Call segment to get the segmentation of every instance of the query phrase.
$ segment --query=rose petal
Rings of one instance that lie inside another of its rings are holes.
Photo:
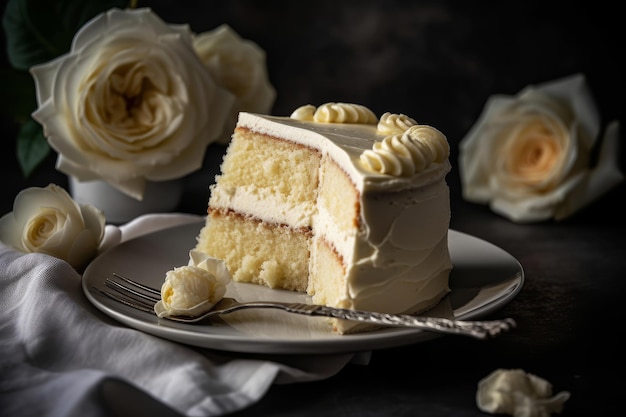
[[[560,220],[570,216],[577,211],[591,203],[622,182],[625,178],[619,167],[619,123],[614,121],[607,126],[603,137],[596,168],[592,170],[587,178],[572,192],[558,209],[555,214],[555,219]]]

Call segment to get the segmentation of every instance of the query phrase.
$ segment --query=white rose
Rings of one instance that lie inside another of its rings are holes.
[[[194,51],[189,26],[167,25],[148,8],[132,10],[113,9],[96,17],[84,25],[74,37],[70,52],[50,62],[30,68],[36,85],[38,107],[32,117],[43,125],[49,145],[58,152],[57,169],[82,181],[100,179],[132,197],[141,201],[146,180],[161,181],[179,178],[201,167],[206,149],[222,132],[234,101],[234,96],[217,85]]]
[[[104,235],[105,225],[105,218],[102,212],[93,206],[89,205],[77,204],[64,189],[54,184],[50,184],[46,188],[33,187],[22,190],[15,198],[13,211],[4,215],[0,220],[0,240],[20,251],[30,253],[44,253],[64,260],[78,270],[85,266],[97,253],[99,245]]]
[[[226,292],[226,286],[231,280],[230,274],[223,261],[195,251],[190,251],[190,260],[188,265],[175,268],[167,272],[164,283],[161,288],[161,300],[155,305],[154,310],[158,317],[167,317],[172,315],[197,316],[209,310],[223,298]]]
[[[269,80],[266,63],[265,51],[252,41],[243,39],[227,25],[222,25],[214,30],[195,35],[193,41],[194,48],[217,84],[236,96],[236,101],[228,117],[229,121],[219,141],[221,143],[228,143],[236,122],[238,114],[241,111],[266,114],[270,112],[276,96],[275,90]]]
[[[479,119],[460,143],[459,165],[464,198],[471,202],[488,203],[493,211],[516,222],[535,222],[553,218],[560,220],[569,216],[621,182],[624,177],[618,168],[617,151],[619,134],[617,122],[611,123],[605,131],[597,163],[591,162],[591,153],[600,135],[600,117],[583,75],[575,75],[557,81],[528,87],[515,96],[494,96],[489,99]]]

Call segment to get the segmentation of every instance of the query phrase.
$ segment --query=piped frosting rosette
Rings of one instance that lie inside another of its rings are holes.
[[[224,296],[226,292],[226,287],[232,278],[223,260],[212,257],[199,251],[191,250],[189,254],[189,260],[188,265],[177,267],[167,272],[164,283],[161,288],[161,300],[155,304],[154,310],[159,318],[179,315],[183,316],[196,317],[212,309]]]
[[[445,161],[449,154],[449,146],[445,137],[441,132],[431,126],[423,125],[414,125],[407,129],[404,133],[387,136],[380,142],[376,142],[371,150],[365,150],[360,157],[362,163],[367,169],[381,173],[396,176],[410,176],[427,168],[431,163],[436,162],[440,163]]]
[[[377,122],[377,118],[373,112],[365,106],[348,103],[337,103],[329,102],[317,107],[310,105],[301,106],[292,113],[290,117],[294,119],[305,121],[313,121],[321,123],[349,123],[374,124]]]
[[[372,149],[363,151],[360,157],[361,162],[368,170],[394,176],[410,176],[425,169],[434,162],[441,163],[448,158],[450,149],[446,137],[436,128],[426,125],[421,125],[405,115],[384,113],[378,124],[378,130],[383,133],[388,134],[382,141],[374,143]]]

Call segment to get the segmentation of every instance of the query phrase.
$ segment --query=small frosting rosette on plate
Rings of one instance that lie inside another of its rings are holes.
[[[186,316],[193,317],[198,316],[212,309],[225,296],[227,284],[232,280],[230,274],[223,261],[192,250],[190,254],[189,264],[175,268],[167,272],[164,283],[161,288],[161,300],[155,305],[154,310],[158,317],[162,318],[170,316]]]
[[[540,85],[528,87],[515,96],[492,96],[487,102],[480,117],[460,143],[459,166],[464,198],[471,202],[489,204],[493,211],[515,222],[524,223],[566,218],[604,194],[624,179],[617,162],[619,133],[617,122],[609,123],[601,139],[600,117],[584,76],[578,74],[573,76]],[[593,160],[592,155],[597,144],[601,145],[597,160]]]

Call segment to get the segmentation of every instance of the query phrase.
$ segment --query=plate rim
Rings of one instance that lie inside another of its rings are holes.
[[[359,333],[343,335],[331,335],[327,338],[315,339],[281,339],[257,337],[249,335],[208,334],[189,330],[189,326],[171,322],[164,326],[146,321],[149,316],[153,321],[155,316],[137,311],[137,315],[147,317],[144,320],[126,315],[123,306],[106,299],[90,287],[98,274],[94,271],[108,256],[115,256],[118,252],[123,253],[124,246],[137,244],[138,240],[152,240],[176,232],[176,229],[193,228],[197,233],[204,223],[204,219],[199,221],[165,228],[136,237],[109,249],[95,258],[84,271],[81,282],[83,292],[91,304],[107,316],[132,328],[164,339],[192,346],[230,352],[268,354],[323,354],[352,353],[404,346],[430,340],[445,335],[417,329],[403,328],[388,328]],[[491,301],[477,306],[467,313],[454,316],[459,319],[475,319],[497,311],[514,299],[524,286],[525,278],[524,270],[520,262],[508,252],[488,241],[454,229],[449,229],[449,244],[454,245],[453,237],[473,240],[501,253],[518,269],[510,278],[512,282],[508,288]],[[451,286],[451,293],[455,290]]]

